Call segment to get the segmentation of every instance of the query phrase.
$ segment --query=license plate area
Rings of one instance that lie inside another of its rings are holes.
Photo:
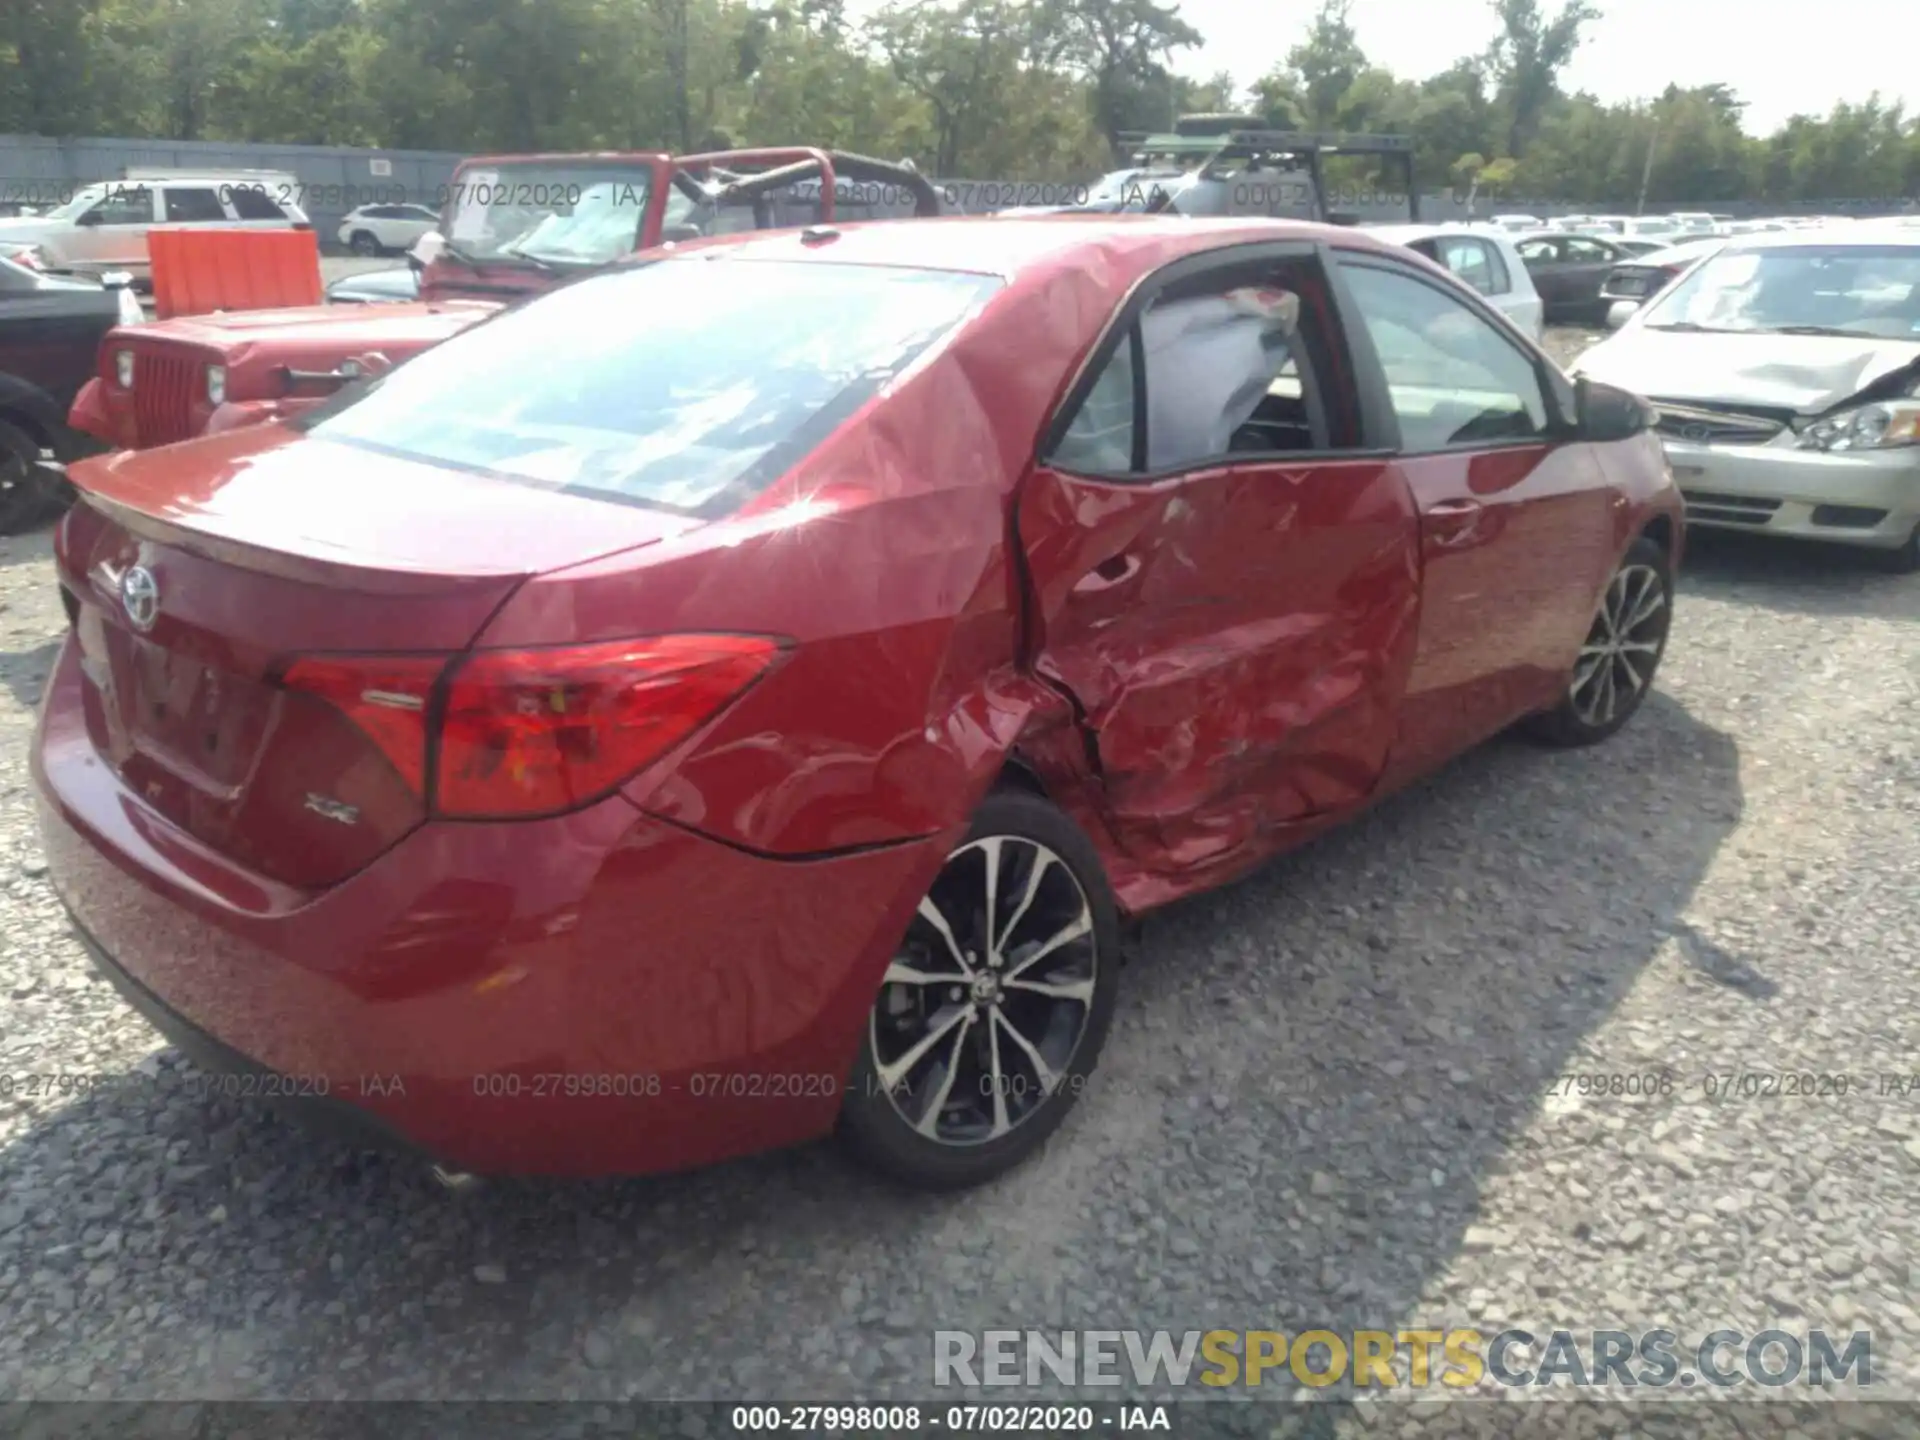
[[[239,793],[261,752],[272,708],[272,692],[256,681],[209,666],[196,657],[107,626],[104,635],[119,721],[131,747],[201,791],[229,798]]]

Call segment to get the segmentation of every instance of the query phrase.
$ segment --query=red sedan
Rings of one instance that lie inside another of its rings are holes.
[[[1563,746],[1605,739],[1641,704],[1664,649],[1683,520],[1645,405],[1621,391],[1574,383],[1474,294],[1425,261],[1353,231],[1292,224],[1072,218],[911,222],[763,235],[657,252],[491,319],[292,424],[89,461],[55,548],[71,628],[46,696],[34,757],[51,875],[102,969],[161,1030],[234,1089],[324,1111],[467,1174],[583,1174],[683,1167],[834,1132],[900,1180],[939,1188],[983,1181],[1038,1146],[1089,1082],[1114,1008],[1121,919],[1233,878],[1515,722]]]

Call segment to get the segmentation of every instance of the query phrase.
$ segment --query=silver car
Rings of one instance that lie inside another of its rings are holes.
[[[1661,411],[1659,427],[1691,524],[1870,547],[1898,572],[1920,570],[1920,231],[1858,222],[1831,229],[1734,238],[1636,311],[1611,337],[1580,356],[1575,372],[1646,395]]]

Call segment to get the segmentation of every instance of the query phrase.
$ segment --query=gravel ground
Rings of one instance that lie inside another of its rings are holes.
[[[1855,556],[1696,537],[1660,691],[1612,744],[1567,755],[1500,741],[1244,884],[1151,918],[1128,972],[1100,1083],[1037,1160],[986,1191],[941,1200],[893,1194],[813,1149],[668,1179],[585,1185],[510,1185],[450,1198],[398,1162],[342,1154],[246,1106],[187,1094],[181,1064],[89,969],[48,885],[33,834],[26,753],[33,708],[62,627],[43,534],[0,543],[0,1073],[83,1072],[123,1081],[79,1099],[0,1099],[0,1398],[928,1397],[932,1330],[999,1327],[1350,1328],[1474,1324],[1760,1331],[1772,1323],[1872,1329],[1882,1392],[1919,1397],[1920,1099],[1878,1095],[1879,1074],[1920,1072],[1920,902],[1911,861],[1920,807],[1920,580],[1880,576]],[[1705,1074],[1792,1070],[1860,1076],[1850,1098],[1706,1101]],[[1662,1069],[1677,1077],[1670,1095],[1586,1100],[1554,1094],[1558,1076]]]

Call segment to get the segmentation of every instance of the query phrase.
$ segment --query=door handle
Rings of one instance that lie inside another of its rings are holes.
[[[1136,555],[1124,554],[1110,557],[1085,574],[1073,587],[1073,593],[1083,596],[1108,592],[1132,580],[1142,570],[1142,562]]]
[[[1470,533],[1477,525],[1485,507],[1479,502],[1470,498],[1456,497],[1437,501],[1423,509],[1423,519],[1434,537],[1443,541],[1454,541]]]

